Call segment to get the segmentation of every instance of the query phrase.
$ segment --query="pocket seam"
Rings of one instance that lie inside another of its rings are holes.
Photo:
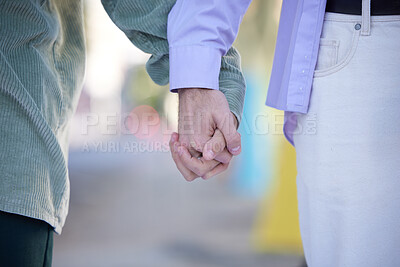
[[[338,47],[338,46],[340,42],[339,40],[333,39],[321,38],[320,40],[320,44],[318,45],[323,46],[331,46]]]
[[[320,41],[320,51],[323,47],[332,48],[334,49],[334,54],[332,58],[330,60],[334,62],[329,65],[331,66],[329,66],[316,71],[323,71],[327,69],[337,65],[338,61],[338,50],[340,43],[340,41],[335,39],[331,39],[321,38]],[[318,65],[318,59],[317,61],[316,68]]]
[[[358,46],[358,42],[360,34],[360,30],[354,30],[353,37],[352,35],[351,47],[350,49],[344,58],[338,63],[333,66],[320,70],[315,70],[314,73],[314,78],[325,77],[334,73],[340,70],[349,64],[349,63],[353,57]],[[336,50],[336,59],[338,55],[337,51]]]

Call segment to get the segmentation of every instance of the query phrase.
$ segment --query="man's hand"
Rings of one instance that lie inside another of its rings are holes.
[[[198,177],[207,179],[225,170],[228,166],[232,156],[240,154],[241,148],[241,139],[240,135],[237,131],[237,121],[235,116],[231,113],[225,96],[219,90],[199,89],[179,89],[179,135],[175,133],[171,136],[170,148],[174,160],[178,168],[187,181],[191,181]]]

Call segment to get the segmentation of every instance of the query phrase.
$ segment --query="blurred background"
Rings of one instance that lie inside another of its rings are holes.
[[[245,16],[235,45],[241,53],[247,88],[244,116],[239,130],[242,135],[242,154],[234,158],[228,171],[209,181],[197,180],[191,183],[185,182],[177,170],[169,152],[168,142],[172,131],[176,131],[178,102],[176,94],[170,93],[168,88],[155,85],[145,72],[145,64],[149,56],[134,47],[124,35],[111,21],[98,0],[85,0],[87,46],[88,55],[85,85],[72,126],[69,165],[71,189],[70,211],[62,235],[55,237],[54,254],[54,266],[136,266],[140,267],[219,266],[302,266],[303,260],[298,221],[295,181],[296,173],[294,151],[282,134],[283,113],[264,106],[272,63],[281,5],[281,0],[254,0]],[[144,127],[140,123],[128,119],[141,117],[146,113],[148,130],[145,136],[131,133],[132,128]]]

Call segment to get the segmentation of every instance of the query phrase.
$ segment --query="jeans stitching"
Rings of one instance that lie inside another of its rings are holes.
[[[321,69],[317,69],[317,68],[319,61],[319,57],[317,60],[316,67],[315,71],[324,70],[332,67],[332,66],[336,66],[338,63],[338,51],[340,43],[340,41],[335,39],[321,38],[320,41],[320,50],[324,47],[328,47],[334,48],[334,55],[331,59],[330,57],[330,66]]]
[[[328,68],[321,70],[315,70],[314,73],[314,78],[326,77],[327,76],[337,72],[342,69],[349,64],[355,53],[357,49],[360,35],[360,31],[354,31],[352,38],[350,50],[349,51],[341,61],[337,64]]]

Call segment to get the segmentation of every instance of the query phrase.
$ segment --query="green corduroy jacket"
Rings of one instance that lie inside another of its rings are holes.
[[[68,212],[69,194],[69,184],[67,164],[68,148],[68,130],[70,121],[75,111],[83,83],[85,58],[85,42],[83,26],[83,0],[0,0],[0,184],[0,210],[43,220],[52,225],[57,233],[61,233]],[[151,56],[146,66],[149,75],[157,84],[164,85],[169,82],[169,63],[167,35],[167,17],[176,0],[102,0],[103,5],[113,22],[123,31],[133,44]],[[245,83],[240,67],[240,56],[232,47],[223,58],[220,73],[220,89],[225,95],[232,111],[240,120],[244,103]]]

